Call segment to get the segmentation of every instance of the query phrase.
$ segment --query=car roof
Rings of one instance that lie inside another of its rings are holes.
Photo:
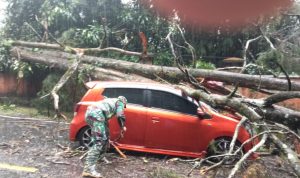
[[[146,89],[150,89],[155,90],[164,91],[175,94],[181,96],[182,96],[182,91],[178,89],[175,89],[175,88],[168,85],[161,84],[157,83],[153,83],[137,82],[121,82],[111,81],[107,82],[97,81],[86,82],[86,86],[91,89],[92,88],[131,88]]]
[[[98,88],[128,88],[143,89],[147,89],[163,91],[174,94],[183,98],[184,98],[190,102],[194,103],[194,104],[198,105],[196,101],[195,103],[195,100],[188,96],[184,94],[183,93],[180,89],[177,89],[171,86],[163,84],[157,83],[133,82],[129,82],[109,81],[90,81],[92,82],[88,82],[85,84],[87,88],[91,89],[93,88],[97,89]]]

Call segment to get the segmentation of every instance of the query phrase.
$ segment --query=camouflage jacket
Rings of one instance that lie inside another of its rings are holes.
[[[86,114],[94,117],[98,119],[100,118],[98,117],[104,117],[105,119],[105,121],[107,121],[113,117],[115,114],[117,117],[118,121],[121,128],[124,127],[125,123],[124,107],[125,107],[123,102],[116,98],[107,98],[103,100],[92,105],[88,107],[87,112]],[[101,114],[101,115],[99,115],[99,111]],[[101,116],[102,114],[104,115],[102,116]]]

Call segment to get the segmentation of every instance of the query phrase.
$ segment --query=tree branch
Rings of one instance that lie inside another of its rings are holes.
[[[28,22],[24,22],[24,24],[28,26],[36,35],[39,39],[40,40],[44,39],[40,36],[40,34],[32,27],[33,26],[28,23]]]
[[[250,150],[236,163],[234,167],[231,171],[228,177],[228,178],[232,178],[236,173],[239,169],[244,161],[252,154],[256,151],[262,146],[263,146],[266,141],[267,137],[268,139],[267,134],[263,134],[263,136],[259,143],[257,144]]]
[[[243,54],[244,64],[243,66],[246,66],[247,64],[247,52],[251,43],[261,38],[262,36],[261,35],[253,39],[247,40],[246,45],[245,45]]]
[[[300,98],[300,92],[294,91],[295,92],[290,91],[288,92],[282,92],[275,94],[271,95],[271,96],[266,98],[265,100],[264,98],[264,102],[263,105],[267,107],[272,105],[273,104],[284,101],[289,99],[296,98]]]
[[[67,51],[71,49],[72,49],[72,47],[65,46],[61,46],[60,44],[39,43],[33,42],[19,41],[16,41],[12,42],[13,47],[14,46],[21,46],[30,48],[34,48],[51,49],[63,51]],[[125,55],[136,56],[141,57],[142,55],[142,53],[130,51],[128,51],[118,48],[112,47],[109,47],[101,49],[99,48],[73,48],[74,49],[78,49],[82,50],[84,54],[89,53],[99,53],[111,51],[116,52],[118,52]]]
[[[287,158],[294,170],[298,177],[299,175],[300,177],[300,161],[297,154],[288,146],[281,141],[276,135],[272,134],[271,133],[271,138],[274,143],[281,149],[286,156]]]
[[[192,55],[193,65],[194,68],[196,64],[196,53],[194,47],[189,43],[187,41],[184,35],[184,32],[183,31],[178,24],[176,26],[177,28],[180,32],[181,36],[184,41],[184,42],[188,47],[188,48],[190,51]]]
[[[275,63],[280,69],[284,74],[288,83],[288,91],[291,91],[291,82],[290,78],[288,74],[285,70],[282,65],[281,65],[276,61]]]
[[[61,115],[59,108],[59,95],[57,93],[69,79],[76,71],[80,62],[80,58],[81,56],[76,57],[78,58],[73,59],[73,63],[72,64],[69,68],[56,84],[53,88],[51,92],[51,94],[54,100],[54,108],[56,112],[56,117],[62,116]]]
[[[176,54],[173,43],[172,44],[171,35],[172,33],[171,32],[167,35],[166,39],[168,40],[171,50],[171,51],[173,55],[179,70],[186,75],[187,80],[193,85],[197,88],[202,90],[208,93],[209,93],[207,89],[199,84],[197,80],[189,74],[188,70],[181,65],[178,57]]]

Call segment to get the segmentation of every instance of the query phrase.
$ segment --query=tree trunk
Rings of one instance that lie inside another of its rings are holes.
[[[171,83],[186,80],[186,76],[178,68],[172,67],[167,67],[135,63],[107,58],[96,57],[88,56],[82,56],[82,62],[93,64],[97,63],[97,64],[103,68],[113,69],[127,73],[133,74],[137,74],[151,79],[156,79],[159,77],[171,82]],[[279,90],[284,91],[288,89],[288,84],[287,80],[268,77],[251,75],[220,71],[209,70],[199,69],[192,69],[188,71],[192,76],[197,77],[205,78],[211,80],[221,81],[230,84],[234,84],[238,82],[241,87],[247,87],[249,88],[260,89]],[[62,59],[74,58],[73,55],[68,53],[55,51],[46,51],[34,52],[19,48],[15,48],[11,50],[12,56],[16,57],[20,56],[24,60],[46,64],[50,62],[60,67],[61,63],[67,63],[67,60],[62,61]],[[291,91],[300,91],[300,82],[292,82]]]
[[[29,54],[24,50],[22,50],[18,48],[13,48],[11,51],[11,55],[17,58],[20,57],[20,60],[22,60],[26,62],[30,62],[42,64],[62,70],[67,70],[71,64],[67,59],[71,57],[65,58],[61,58],[49,56],[44,54],[32,53],[34,54]],[[94,78],[92,79],[104,80],[109,81],[107,80],[120,81],[125,81],[146,82],[154,82],[154,81],[147,78],[142,77],[138,75],[132,74],[125,74],[121,72],[113,70],[109,69],[111,70],[96,67],[94,70],[90,75]],[[79,64],[79,69],[91,68],[93,66],[85,64]],[[82,58],[84,57],[83,55]]]

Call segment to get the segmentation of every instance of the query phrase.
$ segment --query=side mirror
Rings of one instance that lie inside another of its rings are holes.
[[[201,108],[199,107],[197,110],[197,114],[199,118],[204,119],[210,119],[212,116],[206,112]]]

